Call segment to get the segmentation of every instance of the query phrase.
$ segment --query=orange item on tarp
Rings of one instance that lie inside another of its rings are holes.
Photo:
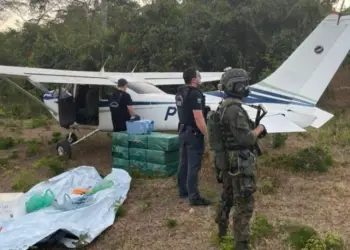
[[[72,194],[73,194],[81,195],[86,193],[91,189],[82,188],[75,188],[77,189],[73,189]]]

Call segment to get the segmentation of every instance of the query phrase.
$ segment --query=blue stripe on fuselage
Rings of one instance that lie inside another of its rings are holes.
[[[244,99],[244,102],[249,104],[258,103],[263,103],[284,104],[292,104],[302,106],[311,106],[311,107],[315,106],[315,104],[301,100],[292,98],[287,96],[271,93],[265,91],[261,91],[263,92],[270,95],[275,97],[287,99],[288,100],[281,100],[276,98],[264,96],[257,94],[250,93],[250,95]],[[226,94],[224,92],[220,91],[208,91],[210,92],[205,92],[205,94],[211,95],[222,98],[226,98]],[[261,90],[256,91],[257,92]]]
[[[250,87],[250,89],[252,92],[256,92],[262,94],[268,95],[279,98],[284,99],[291,100],[303,103],[303,104],[307,104],[313,106],[315,106],[315,104],[311,102],[306,101],[298,98],[288,96],[281,94],[276,93],[274,92],[263,90],[252,87]]]

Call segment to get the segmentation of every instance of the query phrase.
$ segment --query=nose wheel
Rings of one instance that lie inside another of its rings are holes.
[[[56,145],[56,150],[58,155],[61,156],[68,156],[69,159],[71,159],[72,153],[72,146],[73,146],[83,141],[84,140],[100,131],[99,129],[96,129],[79,139],[78,138],[75,133],[71,132],[66,136],[66,139],[59,141]]]
[[[56,146],[57,154],[60,156],[68,156],[70,159],[72,155],[72,148],[70,143],[66,138],[65,140],[59,141]]]

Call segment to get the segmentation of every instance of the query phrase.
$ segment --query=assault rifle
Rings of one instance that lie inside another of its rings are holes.
[[[266,109],[262,106],[264,105],[259,104],[258,106],[254,105],[248,105],[251,107],[257,109],[257,112],[254,124],[254,128],[258,127],[262,119],[267,113]],[[262,153],[259,143],[259,141],[257,141],[257,142],[254,146],[254,148],[256,151],[259,157]]]

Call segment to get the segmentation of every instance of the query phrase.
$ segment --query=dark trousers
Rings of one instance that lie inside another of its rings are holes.
[[[113,128],[113,132],[120,132],[125,131],[127,130],[126,126],[126,122],[124,118],[122,117],[121,117],[120,113],[119,113],[117,108],[114,108],[110,107],[111,116],[112,120]]]
[[[201,167],[202,156],[204,152],[204,136],[199,132],[195,132],[190,129],[190,130],[179,131],[179,136],[181,151],[181,159],[178,171],[178,184],[179,194],[184,196],[188,194],[189,199],[194,199],[199,197],[198,182],[198,177],[199,171]]]

